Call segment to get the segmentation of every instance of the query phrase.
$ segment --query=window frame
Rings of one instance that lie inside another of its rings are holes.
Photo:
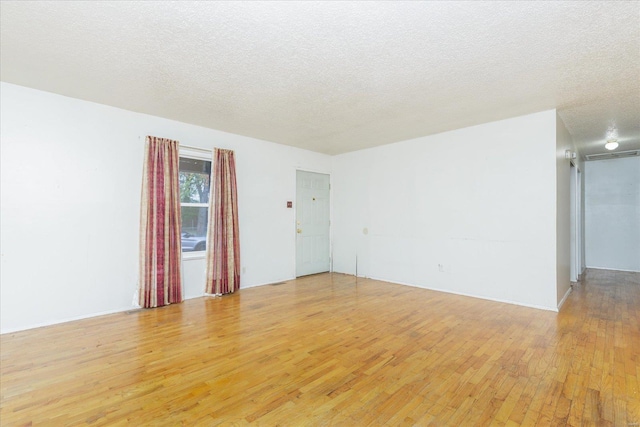
[[[185,158],[197,160],[207,161],[211,163],[210,186],[213,178],[213,160],[212,156],[213,152],[212,150],[203,149],[192,147],[181,147],[179,149],[179,158]],[[182,260],[203,259],[206,257],[206,250],[204,251],[200,251],[182,252]],[[203,207],[207,207],[207,223],[208,225],[211,206],[210,208],[210,203],[184,203],[180,202],[180,207]],[[180,222],[181,229],[180,233],[182,236],[182,221]],[[208,232],[208,226],[207,228],[207,234]]]

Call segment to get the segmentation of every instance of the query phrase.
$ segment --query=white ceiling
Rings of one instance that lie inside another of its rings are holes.
[[[607,126],[617,125],[621,150],[640,149],[640,1],[544,2],[175,2],[112,1],[100,2],[4,2],[0,3],[1,45],[0,77],[3,81],[145,113],[330,154],[336,154],[548,109],[557,108],[583,154],[602,152]]]

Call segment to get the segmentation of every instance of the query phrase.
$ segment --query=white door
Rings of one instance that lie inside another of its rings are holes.
[[[329,196],[329,175],[302,171],[297,171],[296,212],[296,277],[330,271],[330,263],[329,232],[330,224],[329,219],[330,215]]]

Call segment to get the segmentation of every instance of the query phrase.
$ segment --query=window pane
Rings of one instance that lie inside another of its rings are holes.
[[[182,203],[209,203],[209,195],[211,168],[211,161],[193,159],[181,157],[179,167],[179,179]]]
[[[208,208],[204,207],[183,207],[181,207],[182,225],[181,234],[182,252],[200,251],[204,251],[206,248],[207,222],[207,216]]]

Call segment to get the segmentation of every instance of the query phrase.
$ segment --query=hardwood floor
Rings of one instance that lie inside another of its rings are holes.
[[[417,425],[592,425],[637,426],[640,421],[640,273],[590,270],[581,284],[577,285],[559,314],[551,312],[374,281],[335,274],[311,276],[280,285],[251,288],[223,298],[200,298],[163,308],[110,315],[1,336],[1,397],[0,420],[2,425],[258,425],[318,426]]]

